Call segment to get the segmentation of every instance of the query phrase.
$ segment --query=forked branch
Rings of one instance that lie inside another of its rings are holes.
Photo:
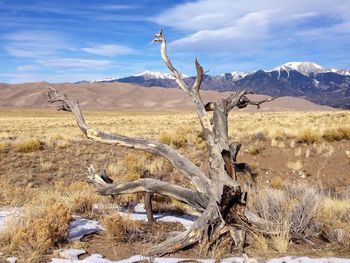
[[[170,197],[180,201],[187,204],[192,207],[200,211],[204,211],[208,203],[207,197],[203,194],[197,191],[191,190],[187,188],[166,182],[150,178],[145,178],[137,180],[132,182],[128,182],[116,184],[112,184],[106,183],[98,174],[97,175],[92,165],[88,169],[88,181],[92,183],[97,187],[98,191],[101,195],[113,195],[131,194],[143,192],[162,195]]]
[[[209,190],[210,180],[197,166],[177,152],[169,146],[155,141],[138,138],[130,138],[130,137],[102,132],[89,128],[84,119],[78,103],[70,99],[65,95],[60,95],[54,88],[49,88],[48,93],[49,99],[50,97],[49,103],[61,102],[64,108],[73,113],[79,127],[89,139],[105,144],[109,144],[142,150],[158,155],[162,156],[171,162],[173,166],[185,175],[197,188],[199,192],[206,194]]]
[[[179,87],[181,89],[191,96],[192,99],[196,106],[196,111],[202,126],[203,131],[205,135],[206,143],[212,148],[214,145],[214,140],[213,129],[203,103],[199,94],[199,91],[203,76],[204,72],[202,67],[197,60],[195,61],[197,73],[197,76],[194,84],[191,88],[187,86],[183,80],[181,75],[177,69],[173,66],[167,53],[166,39],[160,30],[155,36],[154,42],[160,42],[160,47],[161,55],[164,62],[168,68],[173,74],[175,78],[175,80]]]

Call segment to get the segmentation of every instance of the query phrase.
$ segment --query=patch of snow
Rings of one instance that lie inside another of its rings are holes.
[[[2,207],[4,208],[0,208],[0,232],[4,230],[5,230],[6,226],[6,222],[9,217],[18,215],[20,213],[20,209],[19,208],[11,207]]]
[[[155,263],[176,263],[181,262],[185,260],[187,261],[192,260],[187,258],[170,258],[164,257],[160,258],[156,257],[155,258],[145,257],[139,255],[133,256],[127,259],[121,260],[113,261],[103,258],[103,256],[99,254],[92,254],[92,255],[82,260],[70,260],[53,258],[51,263],[134,263],[139,262],[144,260],[148,260]],[[298,257],[291,257],[289,256],[287,257],[271,259],[266,261],[261,261],[253,258],[245,259],[241,257],[232,257],[224,259],[220,262],[225,263],[256,263],[260,262],[273,263],[349,263],[350,259],[332,258],[320,258]],[[204,263],[215,263],[215,259],[191,259]]]
[[[175,215],[168,212],[163,212],[165,213],[154,213],[154,219],[158,221],[167,222],[177,222],[181,223],[187,230],[190,227],[197,218],[196,216],[190,215],[189,214]],[[140,220],[147,221],[147,216],[146,211],[143,204],[138,204],[134,207],[134,211],[133,213],[129,212],[125,209],[119,208],[118,212],[121,216],[131,218],[129,219],[136,220]]]
[[[17,257],[8,257],[6,260],[7,262],[12,263],[16,263],[18,259]]]
[[[272,259],[268,260],[267,263],[350,263],[350,259],[334,258],[335,257],[329,258],[319,258],[299,257],[295,257],[287,256],[287,257]]]
[[[87,219],[79,217],[77,217],[70,223],[69,230],[69,231],[67,239],[69,241],[75,240],[79,240],[83,237],[87,235],[105,230],[99,223],[98,221],[92,220]]]

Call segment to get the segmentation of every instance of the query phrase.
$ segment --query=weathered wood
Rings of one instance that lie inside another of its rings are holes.
[[[146,211],[147,217],[147,221],[149,222],[153,222],[154,220],[153,216],[152,201],[152,193],[146,192],[144,195],[144,206]],[[149,171],[147,170],[143,173],[142,178],[149,178],[151,177]]]
[[[146,192],[144,196],[144,205],[146,212],[147,216],[147,220],[149,223],[154,221],[152,205],[152,193],[150,193]]]
[[[167,145],[154,141],[111,134],[94,130],[88,127],[77,103],[71,100],[67,96],[58,94],[56,90],[50,89],[48,94],[50,103],[59,102],[63,103],[60,109],[73,113],[79,127],[89,139],[100,143],[117,145],[146,151],[162,156],[167,159],[190,180],[198,190],[194,190],[152,178],[143,178],[136,181],[117,184],[113,184],[97,175],[92,167],[89,168],[88,180],[94,184],[102,195],[115,195],[145,192],[145,206],[151,203],[151,195],[155,193],[171,197],[185,203],[202,212],[198,219],[188,230],[174,235],[174,233],[164,242],[152,248],[148,253],[152,255],[158,254],[162,255],[173,252],[201,241],[205,250],[210,250],[213,244],[226,245],[231,250],[232,246],[243,247],[247,230],[257,229],[266,233],[270,230],[270,224],[246,209],[247,193],[242,191],[235,175],[237,170],[250,171],[245,163],[237,163],[237,157],[240,147],[238,143],[228,144],[228,114],[234,107],[243,108],[249,105],[254,105],[259,108],[262,103],[275,99],[271,98],[259,101],[252,101],[245,96],[252,93],[248,91],[233,92],[228,98],[204,104],[200,95],[200,88],[204,73],[202,66],[195,60],[197,75],[192,87],[187,86],[183,79],[181,74],[172,64],[166,50],[166,40],[161,31],[155,35],[154,42],[159,42],[161,55],[165,64],[173,75],[178,86],[191,97],[196,107],[196,111],[203,131],[209,156],[209,170],[207,175],[195,165]],[[213,111],[213,119],[209,117],[208,111]]]
[[[73,113],[79,127],[89,139],[100,143],[116,145],[131,148],[137,149],[153,153],[162,156],[171,162],[175,168],[176,168],[192,181],[199,191],[204,193],[208,191],[210,180],[205,175],[197,166],[177,152],[169,146],[155,141],[138,138],[132,138],[125,136],[102,132],[89,128],[84,119],[78,103],[70,99],[65,95],[60,95],[54,88],[49,88],[48,93],[49,99],[50,97],[49,103],[61,102],[62,106],[58,109],[65,108],[65,110]]]

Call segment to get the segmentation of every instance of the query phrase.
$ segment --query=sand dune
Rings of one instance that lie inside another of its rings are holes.
[[[82,108],[98,110],[119,110],[142,111],[193,110],[193,104],[189,96],[179,89],[152,88],[148,88],[122,83],[110,83],[76,84],[67,83],[57,84],[51,84],[44,82],[37,83],[13,84],[0,84],[0,107],[5,108],[31,108],[52,107],[52,105],[48,105],[46,91],[48,86],[54,87],[61,92],[70,96],[79,101]],[[332,108],[315,104],[303,99],[291,97],[281,97],[272,102],[263,105],[258,111],[322,111],[335,110]],[[202,91],[203,100],[206,102],[229,96],[231,92]],[[251,99],[259,99],[266,96],[258,95],[252,95]],[[255,107],[250,106],[244,111],[256,111]]]

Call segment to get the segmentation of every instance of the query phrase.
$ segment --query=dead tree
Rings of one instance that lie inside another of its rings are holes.
[[[99,175],[90,170],[89,178],[98,188],[98,192],[102,195],[117,195],[141,192],[164,195],[178,200],[194,208],[202,213],[189,229],[177,235],[172,235],[164,242],[150,249],[149,255],[162,255],[176,251],[199,242],[204,251],[210,250],[213,245],[231,248],[243,247],[247,231],[260,231],[265,233],[269,231],[269,224],[246,208],[247,193],[243,192],[235,177],[235,170],[237,166],[236,157],[240,148],[238,144],[229,142],[228,131],[228,115],[234,107],[243,108],[249,105],[254,105],[259,108],[260,104],[275,99],[271,98],[259,101],[252,101],[246,95],[250,93],[246,91],[235,92],[226,98],[204,104],[200,94],[200,89],[204,73],[203,69],[196,58],[195,65],[197,73],[193,86],[186,85],[179,72],[172,64],[168,56],[166,48],[166,41],[161,31],[155,35],[154,42],[159,42],[162,59],[175,78],[178,87],[189,95],[192,99],[203,131],[209,157],[209,170],[207,174],[190,161],[169,146],[158,142],[139,138],[130,138],[125,136],[111,134],[95,130],[89,127],[85,121],[78,103],[70,99],[65,95],[60,95],[55,89],[49,89],[48,95],[50,99],[49,103],[61,102],[61,110],[69,111],[73,113],[79,127],[88,138],[96,142],[137,149],[159,155],[170,161],[174,167],[180,171],[197,188],[194,190],[152,178],[144,178],[131,182],[116,184],[110,184],[101,179]],[[208,112],[213,111],[212,117]]]

